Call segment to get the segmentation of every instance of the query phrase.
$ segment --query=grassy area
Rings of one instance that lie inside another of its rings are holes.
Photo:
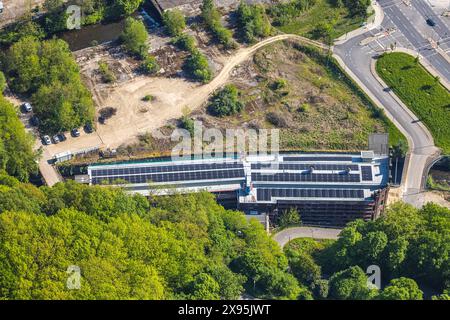
[[[378,61],[376,67],[378,73],[400,98],[428,128],[434,137],[435,144],[441,148],[445,154],[450,153],[450,94],[447,89],[439,83],[439,79],[434,77],[423,68],[413,56],[403,53],[390,53],[382,56]]]
[[[364,21],[364,19],[357,17],[349,18],[348,9],[344,8],[338,8],[331,5],[329,0],[317,0],[317,3],[310,9],[299,16],[299,17],[288,24],[278,27],[282,32],[296,34],[307,37],[314,38],[313,32],[317,25],[324,22],[329,23],[334,27],[331,35],[332,38],[337,38],[346,33],[355,29],[359,28]]]
[[[237,71],[237,75],[231,80],[239,87],[245,107],[239,114],[221,118],[216,118],[203,112],[193,114],[203,120],[207,126],[221,128],[240,127],[263,128],[279,128],[281,146],[282,150],[359,150],[367,148],[368,137],[371,133],[389,132],[391,145],[406,139],[386,117],[342,71],[332,58],[323,53],[290,41],[286,41],[267,46],[256,53],[252,62],[242,66]]]
[[[427,184],[430,189],[435,190],[442,191],[446,191],[450,192],[450,186],[447,184],[443,184],[445,183],[435,181],[432,175],[430,174],[427,179]]]

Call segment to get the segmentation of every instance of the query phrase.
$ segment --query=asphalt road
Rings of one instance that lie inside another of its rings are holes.
[[[441,17],[437,15],[425,0],[410,0],[410,7],[398,0],[377,0],[384,12],[385,16],[382,26],[386,29],[393,26],[401,36],[396,42],[399,42],[400,46],[417,51],[430,63],[443,78],[450,82],[450,64],[446,58],[441,54],[446,54],[450,49],[450,30],[448,25],[444,19],[450,19]],[[439,51],[431,46],[430,39],[438,43],[442,51]],[[435,26],[430,26],[425,22],[429,17],[435,22]]]
[[[294,227],[290,228],[284,229],[273,236],[273,238],[282,248],[290,241],[297,238],[302,238],[325,239],[333,239],[333,240],[337,239],[341,231],[340,229],[323,228],[309,227]]]
[[[409,139],[411,151],[410,164],[405,185],[405,189],[404,200],[410,203],[418,205],[416,197],[421,190],[424,172],[428,161],[434,157],[438,151],[434,144],[431,134],[428,131],[420,122],[402,103],[398,101],[389,88],[383,87],[371,71],[371,66],[375,57],[383,51],[379,43],[375,45],[360,46],[362,40],[374,35],[377,31],[370,31],[353,38],[344,43],[334,47],[334,53],[341,58],[346,66],[347,71],[351,71],[365,91],[371,93],[392,117],[399,128]]]

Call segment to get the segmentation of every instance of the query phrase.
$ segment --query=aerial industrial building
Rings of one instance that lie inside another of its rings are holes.
[[[340,154],[307,154],[258,155],[241,157],[184,160],[176,161],[157,161],[92,165],[88,169],[89,183],[95,185],[117,185],[132,193],[139,193],[146,196],[155,195],[166,195],[176,192],[187,193],[205,190],[216,194],[218,201],[227,207],[244,211],[247,215],[259,216],[263,215],[275,219],[278,214],[290,208],[296,208],[301,216],[302,222],[306,225],[337,227],[342,227],[348,222],[356,219],[373,220],[383,213],[387,198],[389,174],[389,160],[387,156],[377,156],[371,151],[364,151],[360,153]]]

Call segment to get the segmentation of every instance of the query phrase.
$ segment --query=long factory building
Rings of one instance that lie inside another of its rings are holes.
[[[295,208],[299,211],[303,224],[315,226],[342,227],[348,222],[356,219],[373,220],[383,213],[387,198],[389,174],[389,160],[387,156],[375,156],[372,151],[362,151],[361,153],[343,154],[314,153],[267,155],[193,160],[136,162],[92,165],[88,167],[88,182],[93,185],[112,185],[121,186],[131,193],[139,193],[145,196],[156,195],[168,195],[174,192],[186,193],[190,192],[207,191],[216,194],[219,202],[228,208],[237,209],[254,216],[268,215],[273,220],[280,213],[290,208]]]

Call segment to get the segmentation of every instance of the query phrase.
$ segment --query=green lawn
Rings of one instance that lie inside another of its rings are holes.
[[[317,3],[309,10],[305,12],[289,24],[277,28],[286,33],[296,34],[307,37],[313,37],[312,32],[320,22],[332,22],[333,28],[332,39],[337,38],[348,32],[359,28],[364,21],[362,18],[350,18],[348,15],[348,10],[345,8],[337,8],[331,5],[329,0],[317,0]]]
[[[440,84],[438,80],[425,70],[420,64],[416,62],[413,56],[403,53],[390,53],[382,56],[378,61],[376,67],[378,73],[382,78],[394,91],[400,98],[430,130],[438,147],[442,148],[443,152],[447,154],[450,153],[450,94],[447,89]]]

